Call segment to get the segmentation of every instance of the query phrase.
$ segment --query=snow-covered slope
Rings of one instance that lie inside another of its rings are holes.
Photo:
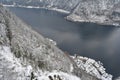
[[[70,74],[62,72],[55,71],[51,72],[47,71],[43,71],[39,69],[36,71],[34,71],[33,67],[30,65],[23,66],[21,63],[20,59],[16,58],[11,51],[9,46],[0,46],[0,80],[9,80],[7,79],[12,80],[37,80],[35,79],[40,80],[51,80],[50,78],[52,78],[52,80],[56,80],[56,79],[59,80],[79,80],[81,79],[77,77],[72,75],[73,74]]]
[[[79,4],[74,10],[71,15],[70,15],[66,18],[73,21],[84,22],[92,22],[102,24],[115,25],[117,25],[115,26],[120,25],[120,6],[117,5],[120,5],[120,0],[82,0]]]
[[[90,74],[96,77],[101,80],[111,80],[112,79],[112,75],[109,74],[105,72],[105,68],[104,68],[102,63],[100,61],[98,62],[92,59],[86,57],[78,56],[71,56],[74,60],[79,68],[83,70],[89,74]]]
[[[12,53],[13,51],[16,57],[22,59],[24,64],[29,64],[24,61],[28,61],[31,65],[34,63],[36,63],[36,65],[32,65],[35,67],[38,66],[41,68],[44,68],[50,70],[56,69],[58,70],[62,70],[68,72],[70,72],[71,64],[71,62],[69,58],[59,49],[48,39],[47,39],[40,35],[29,27],[15,16],[10,13],[5,9],[2,7],[0,7],[0,19],[2,23],[0,23],[0,31],[1,35],[0,42],[2,45],[9,45],[11,47]],[[44,66],[40,66],[41,64]],[[65,65],[67,66],[64,66]]]
[[[23,78],[27,76],[24,76],[26,73],[26,71],[21,72],[22,71],[21,68],[25,69],[29,68],[30,65],[33,72],[34,72],[33,75],[35,72],[39,72],[39,70],[44,71],[48,71],[50,72],[54,70],[61,71],[63,71],[70,74],[72,73],[71,68],[74,67],[73,64],[69,58],[69,57],[64,54],[64,52],[63,52],[55,46],[55,43],[49,39],[47,39],[40,35],[29,27],[28,26],[28,25],[24,23],[15,16],[13,15],[7,10],[0,5],[0,44],[2,52],[1,50],[0,52],[1,56],[1,62],[0,60],[1,65],[1,67],[0,65],[2,72],[1,70],[1,75],[5,75],[9,77],[3,77],[4,79],[2,80],[8,80],[10,76],[10,79],[11,78],[16,78],[10,80],[15,80],[20,76],[16,76],[19,75],[19,74],[23,76],[24,77]],[[20,71],[15,72],[15,76],[14,75],[13,74],[14,70],[14,68],[19,68],[20,65],[20,69],[16,69]],[[4,67],[6,71],[4,74],[4,69],[3,69]],[[17,67],[17,63],[19,64]],[[14,77],[13,77],[11,76],[12,74]],[[6,48],[3,47],[6,46]],[[9,52],[6,52],[8,50]],[[8,67],[11,66],[11,68]],[[26,79],[21,79],[24,80]],[[10,51],[11,49],[11,53]],[[6,53],[4,53],[5,51]],[[5,59],[4,57],[5,55]],[[10,61],[9,59],[10,57]],[[25,74],[23,73],[25,72]],[[29,78],[28,80],[30,80]]]
[[[17,6],[22,7],[22,6],[30,8],[33,7],[39,8],[40,7],[48,8],[54,10],[68,12],[66,13],[70,12],[70,15],[65,18],[72,21],[85,22],[90,22],[102,24],[109,25],[116,25],[116,26],[120,25],[120,0],[0,0],[1,3],[9,5]]]
[[[69,11],[71,11],[75,6],[76,8],[77,3],[78,5],[79,0],[8,0],[10,1],[6,0],[0,0],[0,2],[4,3],[5,4],[18,6],[22,5],[20,6],[27,6],[40,7],[53,8],[63,9]]]
[[[0,80],[37,80],[55,80],[55,78],[58,78],[58,80],[100,80],[98,79],[107,80],[111,80],[112,78],[111,76],[107,75],[103,78],[98,78],[102,76],[100,75],[94,75],[81,68],[83,65],[84,67],[85,65],[87,70],[87,66],[89,66],[89,65],[84,64],[80,67],[76,62],[74,58],[71,58],[69,54],[66,54],[58,48],[56,47],[56,43],[50,39],[46,38],[45,38],[33,30],[32,30],[30,26],[29,26],[23,22],[18,18],[1,5],[0,6]],[[104,70],[103,73],[106,73]]]

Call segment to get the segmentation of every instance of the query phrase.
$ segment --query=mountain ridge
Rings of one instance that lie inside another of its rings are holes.
[[[111,25],[120,26],[120,9],[119,11],[120,5],[119,7],[120,3],[120,0],[100,0],[102,1],[96,0],[8,0],[10,1],[5,0],[1,0],[0,2],[4,4],[17,6],[22,7],[22,6],[27,7],[27,6],[38,7],[36,8],[42,7],[50,9],[54,8],[54,10],[58,10],[56,9],[67,11],[65,12],[70,12],[68,16],[65,18],[68,20],[78,22],[91,22],[101,24],[107,25]]]

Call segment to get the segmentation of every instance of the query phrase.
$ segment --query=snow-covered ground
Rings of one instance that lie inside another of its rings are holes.
[[[39,69],[36,72],[31,65],[22,66],[24,65],[22,65],[20,60],[14,56],[10,49],[10,47],[6,46],[0,46],[0,70],[4,69],[3,68],[3,65],[5,69],[6,67],[6,72],[10,70],[12,70],[13,73],[17,73],[18,76],[20,76],[15,79],[18,80],[25,80],[25,79],[29,80],[31,77],[32,72],[34,74],[34,78],[33,80],[35,79],[40,80],[79,80],[81,79],[71,74],[66,73],[59,71],[54,71],[50,72],[46,71],[43,71]],[[75,61],[77,63],[78,67],[90,74],[97,77],[98,78],[102,80],[112,80],[112,75],[110,75],[105,72],[105,68],[101,65],[103,64],[99,62],[96,62],[95,60],[85,57],[77,56],[77,58],[72,56],[72,57]],[[5,74],[0,73],[0,78],[2,79],[4,75]],[[120,78],[116,79],[116,80],[120,80],[118,79]],[[10,76],[5,76],[8,77]]]
[[[90,74],[96,77],[101,80],[112,80],[112,75],[111,75],[107,73],[106,74],[105,68],[104,68],[102,63],[100,61],[98,62],[92,59],[86,57],[76,56],[72,56],[72,57],[76,63],[79,68],[83,70],[89,74]]]
[[[11,53],[10,47],[6,46],[0,46],[0,61],[1,59],[0,64],[0,71],[4,72],[3,73],[0,73],[0,79],[5,80],[9,77],[11,76],[7,76],[6,74],[8,74],[12,75],[11,77],[14,76],[15,78],[15,79],[11,78],[14,80],[17,79],[15,80],[30,80],[32,77],[33,75],[33,79],[31,80],[37,80],[35,79],[40,80],[79,80],[81,79],[71,74],[66,73],[58,71],[54,71],[50,72],[46,71],[43,72],[42,70],[34,71],[32,66],[30,65],[22,66],[24,65],[22,65],[20,60],[16,58],[15,57],[12,52]],[[17,77],[15,77],[16,76],[9,73],[6,73],[9,71],[12,70],[10,71],[17,74]],[[3,66],[6,70],[5,72],[1,71],[3,70]]]

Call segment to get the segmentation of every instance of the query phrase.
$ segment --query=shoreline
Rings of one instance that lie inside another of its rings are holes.
[[[3,6],[8,7],[18,7],[23,8],[36,9],[44,9],[56,11],[61,13],[68,14],[71,12],[69,11],[68,11],[61,9],[49,7],[45,8],[47,7],[39,7],[31,6],[27,6],[17,5],[19,6],[11,5],[7,5],[3,4]]]
[[[70,11],[68,11],[61,9],[49,7],[38,7],[32,6],[28,6],[16,5],[18,6],[12,5],[7,5],[3,4],[3,6],[8,7],[17,7],[22,8],[35,9],[43,9],[50,10],[62,13],[66,14],[70,14]],[[81,17],[79,16],[74,16],[74,17],[69,15],[65,17],[63,17],[67,20],[73,22],[80,22],[78,23],[87,22],[94,23],[102,25],[111,25],[117,27],[119,27],[120,25],[116,23],[111,23],[113,24],[109,23],[101,23],[92,21],[79,19]]]
[[[117,27],[120,27],[120,24],[112,22],[107,23],[96,21],[95,21],[91,20],[93,21],[81,19],[80,16],[74,15],[71,16],[70,14],[69,16],[65,17],[65,19],[69,20],[69,21],[82,23],[82,22],[95,23],[101,25],[108,25],[109,27],[109,25]]]

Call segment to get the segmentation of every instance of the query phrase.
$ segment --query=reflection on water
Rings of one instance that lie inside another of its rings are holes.
[[[22,19],[27,23],[34,27],[33,28],[46,37],[47,37],[51,38],[57,42],[59,47],[64,51],[66,51],[70,53],[71,54],[77,54],[95,59],[95,60],[99,60],[103,62],[105,67],[107,68],[107,71],[115,76],[119,76],[120,74],[120,69],[119,71],[120,65],[120,61],[119,63],[120,57],[120,34],[120,29],[112,26],[104,26],[91,23],[76,23],[70,22],[64,19],[64,18],[66,15],[67,14],[58,13],[58,12],[41,9],[34,9],[16,8],[9,8],[14,12]]]

